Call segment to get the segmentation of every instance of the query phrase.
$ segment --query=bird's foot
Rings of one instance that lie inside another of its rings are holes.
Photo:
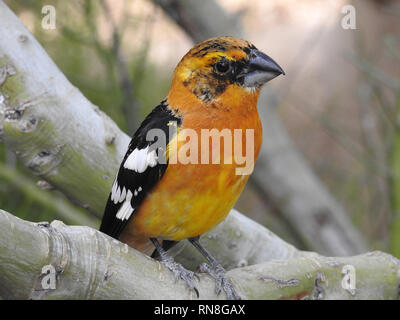
[[[223,288],[227,296],[228,300],[241,300],[241,297],[239,296],[234,288],[232,283],[226,275],[225,269],[219,264],[212,266],[206,263],[202,263],[199,267],[200,272],[204,272],[210,274],[216,281],[216,286],[215,291],[218,296]]]
[[[199,297],[199,292],[195,285],[193,281],[195,277],[199,280],[199,277],[193,272],[184,268],[181,264],[175,262],[173,258],[166,255],[162,255],[160,261],[161,263],[171,271],[172,271],[175,277],[175,281],[178,281],[180,279],[184,280],[191,291],[193,291],[196,295],[198,299]]]

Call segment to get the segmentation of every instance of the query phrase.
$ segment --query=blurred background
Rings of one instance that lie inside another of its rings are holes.
[[[131,135],[144,116],[166,96],[174,67],[194,43],[215,35],[237,35],[249,40],[279,63],[288,74],[269,83],[265,89],[259,106],[264,128],[264,152],[254,174],[236,206],[238,210],[265,226],[299,248],[332,255],[349,254],[365,250],[380,249],[400,257],[400,2],[392,0],[324,0],[277,0],[273,1],[253,0],[186,0],[77,0],[67,1],[7,0],[7,4],[35,36],[68,79],[117,123],[121,129]],[[80,215],[90,215],[85,209],[74,206],[61,194],[33,175],[16,160],[15,156],[0,143],[0,207],[24,219],[38,221],[58,219],[74,224],[67,213],[73,211]],[[56,7],[56,29],[42,29],[42,7],[48,3]],[[355,10],[356,29],[343,29],[343,21],[346,17],[345,5],[352,5]],[[354,236],[347,251],[326,240]],[[324,241],[312,241],[310,227],[325,231]],[[91,217],[94,224],[99,223],[99,217]]]

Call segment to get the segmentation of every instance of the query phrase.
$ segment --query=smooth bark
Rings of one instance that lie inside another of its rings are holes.
[[[189,291],[183,281],[175,282],[173,274],[156,261],[92,228],[76,226],[70,227],[59,221],[37,224],[22,220],[4,211],[0,211],[0,297],[7,299],[196,299],[195,295]],[[390,255],[378,251],[362,255],[344,258],[329,258],[310,253],[302,257],[283,260],[276,260],[231,270],[227,274],[232,280],[242,298],[247,299],[398,299],[399,277],[399,261]],[[215,295],[215,281],[206,274],[199,274],[200,281],[196,283],[201,299],[225,299],[225,294]],[[354,290],[343,285],[344,271],[351,265],[355,272],[356,286]],[[50,278],[53,274],[55,278],[53,289]]]

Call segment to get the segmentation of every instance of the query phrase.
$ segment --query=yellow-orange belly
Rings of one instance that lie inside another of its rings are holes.
[[[249,175],[236,175],[234,165],[210,165],[169,165],[160,183],[154,191],[148,196],[134,216],[128,227],[130,233],[140,237],[153,237],[171,240],[179,240],[199,235],[221,222],[233,207],[248,180]],[[161,182],[168,180],[168,184]]]

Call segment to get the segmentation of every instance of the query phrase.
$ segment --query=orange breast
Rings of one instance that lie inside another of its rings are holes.
[[[124,233],[129,233],[138,237],[153,237],[171,240],[178,240],[199,235],[205,232],[223,220],[232,208],[240,195],[250,175],[238,174],[237,169],[246,165],[236,163],[234,156],[239,152],[240,143],[244,155],[246,149],[252,149],[254,156],[254,164],[260,150],[262,135],[261,123],[257,111],[257,105],[258,92],[244,92],[234,87],[226,90],[217,101],[211,105],[202,103],[182,88],[175,88],[168,98],[169,106],[180,105],[179,110],[183,116],[182,129],[188,128],[198,135],[198,140],[189,138],[185,141],[179,141],[175,136],[176,148],[170,149],[170,162],[164,175],[160,181],[135,213]],[[225,140],[221,139],[220,146],[214,145],[209,139],[209,146],[206,150],[201,138],[205,129],[217,129],[210,133],[211,137],[219,134],[224,128],[232,131],[232,152],[225,144]],[[191,159],[193,163],[183,164],[180,160],[180,151]],[[246,141],[246,130],[254,131],[253,141]],[[219,152],[221,156],[219,162],[215,164],[211,163],[212,156]],[[207,151],[210,155],[208,164],[203,164]],[[235,138],[234,130],[242,130],[241,135],[237,133]],[[171,164],[171,158],[176,157],[178,161]],[[197,147],[198,152],[195,156],[193,152]]]

